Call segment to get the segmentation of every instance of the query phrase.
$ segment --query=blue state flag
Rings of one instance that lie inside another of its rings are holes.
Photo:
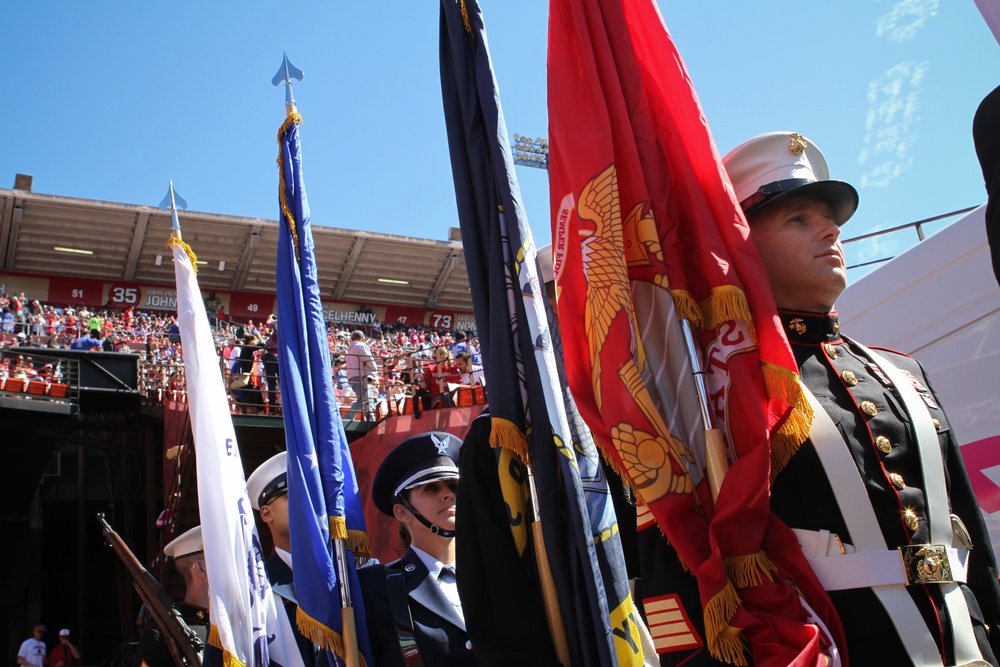
[[[334,396],[329,349],[317,275],[317,267],[302,169],[302,160],[298,128],[302,116],[292,111],[278,132],[280,224],[277,259],[277,290],[282,409],[286,436],[290,539],[298,609],[297,624],[304,635],[341,657],[352,641],[344,636],[342,582],[349,591],[360,650],[368,664],[373,664],[354,556],[368,557],[370,553],[357,482],[344,428]],[[332,539],[346,543],[346,572],[339,572]]]

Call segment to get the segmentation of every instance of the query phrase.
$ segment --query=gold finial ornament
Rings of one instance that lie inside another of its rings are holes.
[[[799,156],[804,153],[808,145],[806,140],[800,133],[792,133],[790,136],[789,145],[789,149],[794,155]]]

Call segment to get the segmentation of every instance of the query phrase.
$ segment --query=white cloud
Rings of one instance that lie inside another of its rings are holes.
[[[901,0],[887,13],[878,18],[876,25],[876,36],[884,37],[893,42],[902,43],[912,40],[924,25],[927,19],[936,15],[940,0]]]
[[[914,163],[910,153],[917,139],[915,126],[919,119],[920,102],[919,97],[921,84],[928,67],[926,62],[903,62],[893,66],[882,75],[869,83],[867,97],[869,105],[866,115],[864,145],[858,156],[859,165],[871,165],[861,178],[861,186],[885,187]]]

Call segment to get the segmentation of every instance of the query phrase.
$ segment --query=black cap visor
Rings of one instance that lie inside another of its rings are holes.
[[[855,188],[846,182],[830,180],[822,181],[813,181],[806,179],[787,179],[763,185],[752,195],[739,203],[748,220],[767,206],[791,195],[812,197],[822,200],[830,206],[838,226],[842,225],[853,216],[858,207],[859,197]]]

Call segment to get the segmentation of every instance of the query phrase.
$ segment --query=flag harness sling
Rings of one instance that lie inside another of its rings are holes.
[[[862,480],[837,427],[812,393],[803,387],[815,415],[810,437],[828,477],[837,483],[831,484],[853,542],[853,552],[807,554],[810,564],[827,590],[869,587],[875,593],[891,620],[915,665],[919,667],[942,664],[936,643],[926,631],[926,625],[904,586],[913,583],[929,585],[930,581],[910,581],[905,572],[895,573],[903,569],[899,550],[887,548]],[[914,545],[922,547],[943,546],[948,555],[952,571],[950,581],[939,582],[953,629],[955,658],[958,665],[984,664],[972,628],[963,592],[956,582],[964,582],[968,551],[952,548],[952,524],[936,432],[926,408],[909,381],[895,366],[868,348],[848,339],[885,373],[895,387],[913,421],[925,481],[931,538],[939,545]],[[859,580],[859,575],[873,572],[876,580]]]
[[[425,664],[416,642],[413,622],[408,603],[408,599],[402,567],[402,560],[385,566],[387,596],[390,609],[399,639],[399,646],[403,656],[404,662],[408,667],[424,667]]]
[[[409,607],[401,561],[385,566],[387,597],[399,640],[399,644],[405,663],[410,667],[424,667],[424,662],[416,642],[413,622]],[[434,534],[447,538],[454,538],[456,531],[442,529],[425,518],[401,493],[393,500],[404,507],[423,525]]]

